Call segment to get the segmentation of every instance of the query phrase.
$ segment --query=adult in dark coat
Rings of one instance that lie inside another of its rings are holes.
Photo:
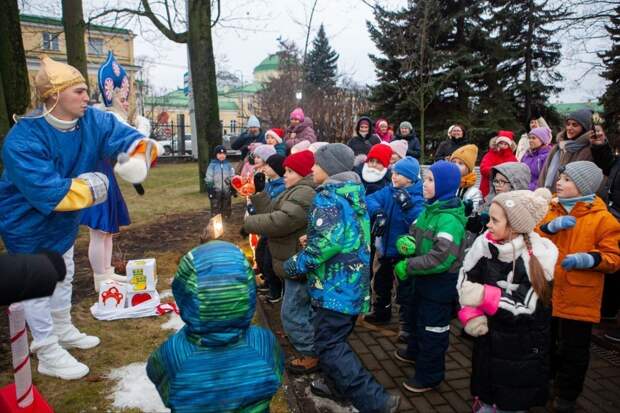
[[[355,135],[346,143],[354,152],[354,156],[363,155],[367,155],[372,146],[381,142],[379,137],[371,133],[372,120],[368,117],[362,115],[357,122],[355,128]]]
[[[408,144],[407,156],[410,156],[418,159],[420,158],[421,150],[420,142],[410,121],[404,121],[400,123],[400,124],[394,140],[406,140]]]
[[[250,145],[255,142],[262,143],[266,143],[265,138],[265,134],[261,129],[259,120],[255,116],[251,116],[247,123],[247,129],[236,139],[231,143],[231,149],[236,150],[241,150],[241,159],[245,159],[248,154]]]
[[[469,143],[466,137],[466,132],[464,126],[460,124],[453,124],[448,130],[448,140],[441,142],[436,151],[435,156],[435,160],[447,160],[454,151],[459,148]]]

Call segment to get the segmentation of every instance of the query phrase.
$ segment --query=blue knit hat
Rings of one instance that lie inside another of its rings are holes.
[[[448,161],[440,160],[431,165],[430,170],[433,174],[435,186],[435,196],[432,200],[447,200],[455,197],[461,181],[461,176],[460,171],[457,165]]]
[[[186,324],[186,333],[201,344],[209,346],[218,346],[236,342],[250,325],[255,310],[256,294],[254,274],[244,254],[233,244],[222,241],[211,241],[192,250],[181,259],[172,286],[173,295],[180,310],[181,317]]]
[[[414,183],[419,180],[420,169],[419,162],[414,158],[410,156],[405,157],[394,164],[393,171],[405,177],[410,180]]]

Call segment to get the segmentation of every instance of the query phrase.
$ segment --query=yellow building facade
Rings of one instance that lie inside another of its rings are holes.
[[[254,68],[253,73],[254,81],[247,83],[243,82],[239,87],[218,91],[219,116],[223,134],[237,135],[245,128],[248,118],[258,112],[258,103],[257,94],[266,82],[270,79],[279,75],[279,58],[275,53],[267,57]],[[189,124],[189,98],[184,93],[183,89],[178,89],[164,95],[155,97],[145,97],[144,103],[145,116],[157,124],[177,123],[177,115],[184,114],[186,124]]]
[[[97,74],[100,66],[106,58],[108,51],[112,51],[118,61],[126,70],[133,84],[136,72],[141,67],[134,65],[134,46],[133,42],[135,35],[129,30],[97,25],[91,25],[86,28],[84,41],[86,46],[88,78],[90,88],[89,92],[92,100],[99,101],[99,91],[97,85]],[[21,14],[20,19],[22,35],[31,87],[33,91],[34,78],[40,67],[39,57],[43,54],[47,54],[52,59],[66,63],[67,59],[65,38],[63,25],[61,19],[52,17],[28,15]]]

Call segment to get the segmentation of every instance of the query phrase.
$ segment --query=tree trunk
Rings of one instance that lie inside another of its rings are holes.
[[[533,20],[534,18],[534,5],[532,0],[530,0],[528,3],[529,14],[528,12],[528,28],[525,55],[525,85],[524,89],[525,93],[524,112],[525,117],[524,122],[526,126],[526,131],[529,130],[529,123],[532,113],[532,84],[531,79],[533,68],[533,52],[534,44],[533,46],[534,24]]]
[[[62,0],[62,9],[65,38],[67,53],[67,60],[68,64],[78,69],[84,77],[88,87],[88,80],[87,59],[85,45],[85,24],[83,16],[82,0]]]
[[[425,110],[424,105],[421,105],[420,110],[420,164],[423,165],[425,161]]]
[[[215,65],[211,29],[211,7],[209,1],[197,0],[189,0],[188,5],[188,44],[192,81],[192,88],[195,102],[196,136],[198,148],[199,180],[201,193],[206,191],[204,178],[209,161],[209,155],[216,145],[221,144],[222,140],[217,93]]]
[[[8,128],[12,123],[12,114],[24,114],[30,104],[30,91],[28,74],[19,18],[19,9],[17,0],[9,0],[0,14],[0,78],[4,92],[4,98],[0,106],[5,108],[0,115],[0,119],[8,119]],[[0,140],[4,137],[4,124],[0,129]]]

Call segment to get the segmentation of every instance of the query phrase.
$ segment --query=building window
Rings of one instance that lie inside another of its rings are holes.
[[[88,53],[92,55],[96,55],[98,56],[103,55],[104,51],[104,43],[102,38],[93,38],[89,37],[88,48]]]
[[[42,48],[45,50],[59,51],[59,49],[58,34],[56,33],[47,32],[43,32],[42,36],[43,40]]]
[[[231,119],[230,124],[231,133],[235,133],[236,131],[236,120],[232,120]]]

